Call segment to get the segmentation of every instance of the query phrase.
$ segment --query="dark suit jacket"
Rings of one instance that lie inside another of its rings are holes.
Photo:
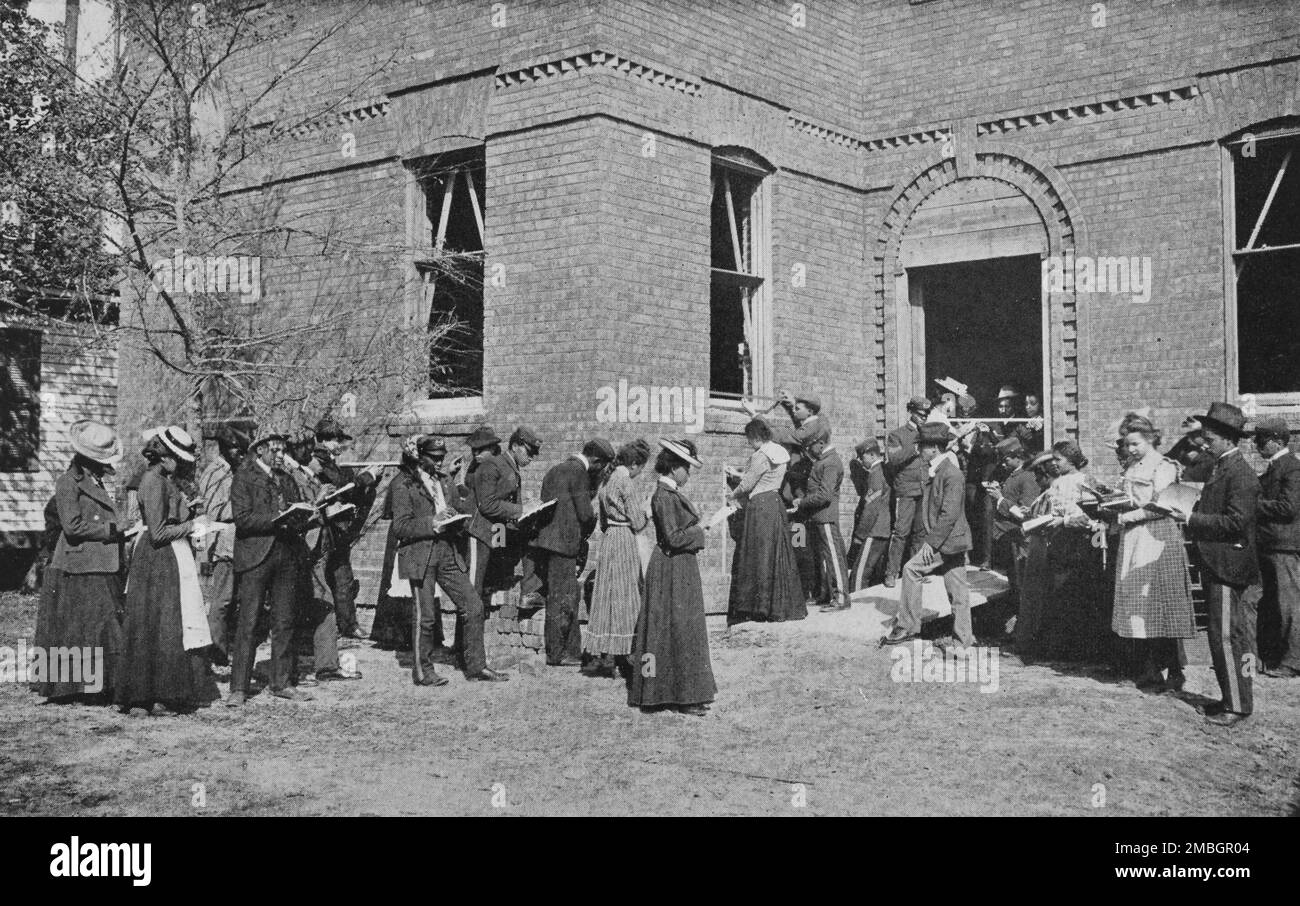
[[[106,489],[99,486],[91,475],[74,463],[56,482],[54,498],[61,530],[50,566],[75,574],[118,572],[122,563],[123,538],[120,533],[114,504]]]
[[[895,497],[922,497],[927,479],[927,467],[919,455],[917,444],[919,429],[910,419],[908,422],[888,435],[886,447],[887,455],[886,475]]]
[[[1261,491],[1257,512],[1257,532],[1259,549],[1263,552],[1282,551],[1300,551],[1300,459],[1288,452],[1270,463],[1261,480]]]
[[[595,514],[591,503],[592,493],[587,469],[582,460],[572,457],[550,468],[544,477],[541,492],[543,501],[556,500],[556,504],[540,516],[540,527],[533,546],[568,557],[575,557],[580,553],[582,543],[595,527]]]
[[[492,526],[497,523],[506,524],[514,522],[522,511],[519,499],[521,483],[519,469],[508,449],[478,464],[470,474],[471,489],[476,507],[469,529],[470,535],[489,546],[492,540]]]
[[[800,514],[811,524],[838,524],[840,493],[844,471],[838,452],[832,448],[827,448],[819,459],[812,463],[808,473],[807,487],[804,495],[798,504]]]
[[[996,506],[993,535],[996,539],[1018,528],[1020,521],[1011,515],[1011,506],[1019,506],[1028,509],[1041,493],[1038,483],[1032,471],[1022,468],[1012,473],[1001,486],[1002,498]]]
[[[350,514],[331,520],[328,526],[332,545],[337,549],[350,547],[356,540],[374,503],[377,482],[372,474],[341,466],[328,452],[317,449],[314,454],[312,469],[318,479],[323,483],[331,484],[337,489],[353,482],[357,486],[341,498],[341,502],[354,504],[355,508]]]
[[[403,469],[390,485],[389,499],[392,512],[392,529],[399,542],[397,555],[400,578],[424,580],[433,557],[435,546],[440,540],[454,544],[465,537],[463,521],[451,527],[449,531],[440,532],[435,524],[436,502],[417,473]],[[438,480],[443,493],[446,509],[463,513],[453,479],[445,476]]]
[[[1240,588],[1256,583],[1260,578],[1255,539],[1256,527],[1255,521],[1259,490],[1259,479],[1240,453],[1233,451],[1217,461],[1186,527],[1187,537],[1195,541],[1200,567],[1209,574],[1208,578],[1220,584]]]
[[[960,469],[946,457],[924,489],[924,512],[926,535],[925,542],[939,553],[946,556],[971,550],[971,535],[965,512],[965,481]]]
[[[231,500],[236,533],[233,562],[236,573],[244,572],[257,566],[265,560],[277,539],[302,545],[305,555],[305,544],[290,532],[275,527],[274,520],[281,510],[281,499],[286,506],[302,499],[291,477],[278,472],[268,476],[251,454],[234,474],[231,490]]]
[[[869,471],[863,470],[866,480],[858,489],[860,497],[855,514],[853,541],[864,541],[868,538],[888,538],[891,533],[890,503],[891,495],[884,478],[883,463],[877,462]],[[868,502],[867,498],[873,494],[877,495]],[[861,468],[857,460],[853,460],[854,464]]]

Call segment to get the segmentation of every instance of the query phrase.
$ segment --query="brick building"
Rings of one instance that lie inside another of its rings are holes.
[[[706,462],[688,492],[708,510],[722,500],[722,464],[744,462],[740,395],[771,399],[782,387],[819,393],[842,450],[901,421],[903,400],[949,374],[969,383],[985,414],[1004,380],[1043,393],[1051,439],[1078,437],[1103,477],[1111,471],[1107,427],[1129,408],[1148,404],[1166,430],[1213,400],[1253,394],[1259,409],[1300,410],[1300,370],[1285,343],[1300,320],[1284,289],[1300,268],[1300,161],[1300,5],[1277,1],[1110,2],[931,0],[682,3],[629,0],[471,2],[382,3],[321,47],[318,74],[321,90],[345,90],[380,58],[393,60],[367,97],[285,140],[261,190],[279,192],[286,212],[312,222],[346,209],[388,226],[407,259],[382,271],[315,274],[347,284],[342,302],[420,325],[448,313],[467,325],[449,372],[463,391],[433,399],[416,386],[404,413],[372,411],[358,398],[354,418],[370,458],[394,456],[399,436],[418,429],[460,438],[485,421],[502,433],[527,422],[545,438],[542,460],[526,470],[526,492],[536,494],[544,470],[595,433],[619,441],[694,433],[696,388],[708,398],[698,439]],[[314,303],[307,282],[293,279],[265,260],[261,305],[291,317]],[[719,537],[701,557],[712,611],[724,610],[730,545]],[[422,280],[422,250],[459,250],[467,282]],[[626,421],[619,383],[688,409],[655,406],[641,423]],[[120,401],[128,428],[145,407],[124,376]],[[361,572],[364,598],[374,599],[379,531]],[[296,49],[292,34],[249,65],[264,70]],[[1043,284],[1044,264],[1078,279]]]

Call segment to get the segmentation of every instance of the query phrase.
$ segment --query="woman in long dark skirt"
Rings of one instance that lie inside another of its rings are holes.
[[[702,586],[696,554],[705,544],[699,513],[681,491],[693,466],[701,466],[693,442],[664,440],[654,468],[660,477],[650,504],[657,538],[646,573],[644,600],[637,620],[632,652],[632,673],[628,705],[648,710],[669,706],[693,716],[703,715],[717,693],[711,667]]]
[[[80,675],[56,675],[59,663],[42,665],[42,674],[32,677],[31,690],[52,700],[66,701],[86,694],[109,697],[116,681],[122,642],[118,616],[123,600],[124,533],[104,481],[121,457],[121,447],[115,432],[106,425],[90,420],[76,422],[69,431],[74,457],[67,471],[57,479],[54,502],[59,531],[53,555],[44,573],[34,644],[47,652],[56,648],[76,650]]]
[[[138,493],[143,528],[135,544],[125,602],[123,676],[115,691],[115,701],[124,712],[138,706],[158,712],[184,711],[209,704],[219,696],[206,654],[211,638],[190,540],[194,528],[193,511],[175,482],[177,471],[194,466],[196,444],[187,432],[173,425],[152,433],[142,454],[151,465],[142,478]]]
[[[779,622],[806,618],[807,610],[791,536],[789,519],[780,493],[790,455],[784,447],[772,440],[772,430],[766,422],[757,418],[746,424],[745,435],[753,451],[747,468],[731,498],[743,507],[743,522],[733,558],[728,618],[729,623],[751,620]]]

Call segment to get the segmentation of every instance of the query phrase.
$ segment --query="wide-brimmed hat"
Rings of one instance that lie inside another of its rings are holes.
[[[946,446],[952,439],[948,424],[944,422],[928,422],[920,426],[917,444],[942,445]]]
[[[945,378],[936,379],[935,383],[941,387],[959,397],[968,393],[968,385],[965,384],[951,377],[943,377]]]
[[[351,435],[347,434],[342,425],[335,417],[326,415],[319,420],[315,427],[315,439],[320,440],[337,440],[344,441],[353,439]]]
[[[1010,398],[1018,398],[1023,394],[1012,385],[1003,385],[999,390],[997,398],[998,400]]]
[[[500,444],[501,440],[495,433],[491,427],[487,425],[481,425],[472,432],[466,440],[466,444],[474,451],[495,445]]]
[[[1020,439],[1015,436],[1010,436],[998,442],[995,446],[995,451],[999,461],[1013,455],[1017,455],[1024,456],[1026,452]]]
[[[659,442],[662,447],[684,462],[694,467],[701,467],[704,463],[697,457],[694,443],[688,440],[679,440],[661,439]]]
[[[194,439],[183,427],[172,425],[157,430],[156,436],[171,453],[178,459],[185,462],[194,462],[196,458],[197,445]]]
[[[1278,437],[1289,437],[1294,432],[1283,418],[1275,416],[1267,416],[1257,420],[1253,432],[1256,437],[1263,435]]]
[[[116,432],[109,426],[98,421],[86,419],[78,421],[71,426],[69,433],[70,444],[74,452],[92,461],[107,465],[116,465],[122,459],[122,447]]]
[[[1240,408],[1225,402],[1213,402],[1210,406],[1208,413],[1199,419],[1202,426],[1223,434],[1228,437],[1242,438],[1250,433],[1245,429],[1246,419],[1244,414]]]

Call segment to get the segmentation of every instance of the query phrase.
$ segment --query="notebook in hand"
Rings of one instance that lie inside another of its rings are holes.
[[[312,505],[304,502],[295,502],[275,517],[274,522],[277,526],[293,523],[303,523],[315,516],[317,510]]]
[[[553,499],[548,501],[526,505],[523,511],[516,521],[521,522],[530,519],[542,512],[553,506],[557,501]]]

